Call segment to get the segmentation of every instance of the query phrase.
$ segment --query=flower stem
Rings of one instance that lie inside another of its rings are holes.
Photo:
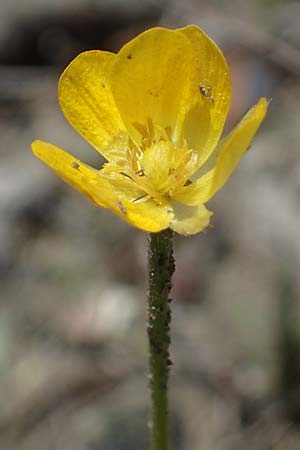
[[[171,287],[171,279],[175,269],[175,263],[173,255],[173,232],[169,229],[156,233],[150,233],[148,253],[149,288],[148,297],[148,318],[147,327],[149,343],[149,373],[152,403],[151,444],[152,450],[169,450],[169,428],[168,405],[168,386],[169,370],[171,363],[169,352],[170,338],[169,334],[171,315],[169,294]]]

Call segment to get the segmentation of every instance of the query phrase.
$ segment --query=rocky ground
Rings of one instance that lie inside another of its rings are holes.
[[[198,0],[185,2],[132,1],[89,2],[81,0],[47,3],[35,0],[24,3],[10,0],[1,2],[0,37],[0,353],[0,450],[118,450],[147,448],[148,393],[147,388],[147,350],[144,326],[146,281],[145,258],[147,235],[124,224],[110,213],[95,207],[58,179],[30,153],[30,143],[37,138],[51,141],[96,165],[101,165],[101,159],[67,124],[57,105],[57,81],[60,71],[78,51],[89,48],[116,50],[133,35],[154,24],[174,27],[196,22],[215,38],[226,54],[232,71],[234,95],[228,128],[234,125],[250,105],[263,95],[272,99],[268,116],[255,142],[229,183],[208,206],[215,212],[211,228],[202,234],[187,238],[177,236],[175,241],[177,266],[173,288],[172,357],[173,363],[171,383],[173,450],[298,450],[300,437],[299,284],[300,252],[300,148],[300,77],[299,3],[285,2],[213,1],[209,7]]]

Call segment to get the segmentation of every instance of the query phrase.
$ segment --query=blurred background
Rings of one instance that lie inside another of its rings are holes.
[[[146,283],[145,255],[147,244],[146,234],[130,227],[109,212],[98,209],[62,182],[30,153],[30,143],[37,138],[53,142],[92,164],[98,156],[84,140],[71,129],[57,105],[57,82],[60,73],[76,54],[87,49],[117,50],[137,33],[157,24],[173,28],[193,23],[202,27],[220,45],[228,60],[233,78],[233,98],[227,129],[235,125],[248,108],[262,95],[272,99],[268,115],[252,147],[227,185],[208,206],[215,213],[211,228],[191,238],[175,237],[177,269],[174,279],[173,296],[171,404],[172,408],[172,450],[299,450],[300,446],[300,148],[300,3],[281,0],[212,0],[62,0],[0,0],[0,388],[0,450],[139,450],[148,448],[147,342],[145,337]]]

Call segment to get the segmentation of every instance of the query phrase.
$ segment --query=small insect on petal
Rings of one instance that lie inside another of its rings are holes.
[[[211,94],[212,88],[211,86],[205,86],[204,84],[200,83],[199,86],[199,90],[201,95],[206,98],[209,102],[214,103],[214,98]]]
[[[72,167],[75,169],[79,169],[80,166],[79,166],[78,162],[74,161],[73,163],[72,161]]]
[[[211,87],[210,86],[206,87],[201,83],[200,82],[199,89],[201,94],[206,97],[206,95],[207,97],[210,91],[211,91]]]

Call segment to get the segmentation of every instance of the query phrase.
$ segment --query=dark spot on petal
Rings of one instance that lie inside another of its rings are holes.
[[[121,201],[119,199],[117,203],[120,210],[123,214],[127,215],[127,212],[125,207]]]
[[[150,96],[159,97],[161,93],[161,90],[163,89],[159,88],[155,88],[153,89],[149,89],[148,92]]]
[[[132,54],[128,54],[127,57],[127,59],[132,59]]]

